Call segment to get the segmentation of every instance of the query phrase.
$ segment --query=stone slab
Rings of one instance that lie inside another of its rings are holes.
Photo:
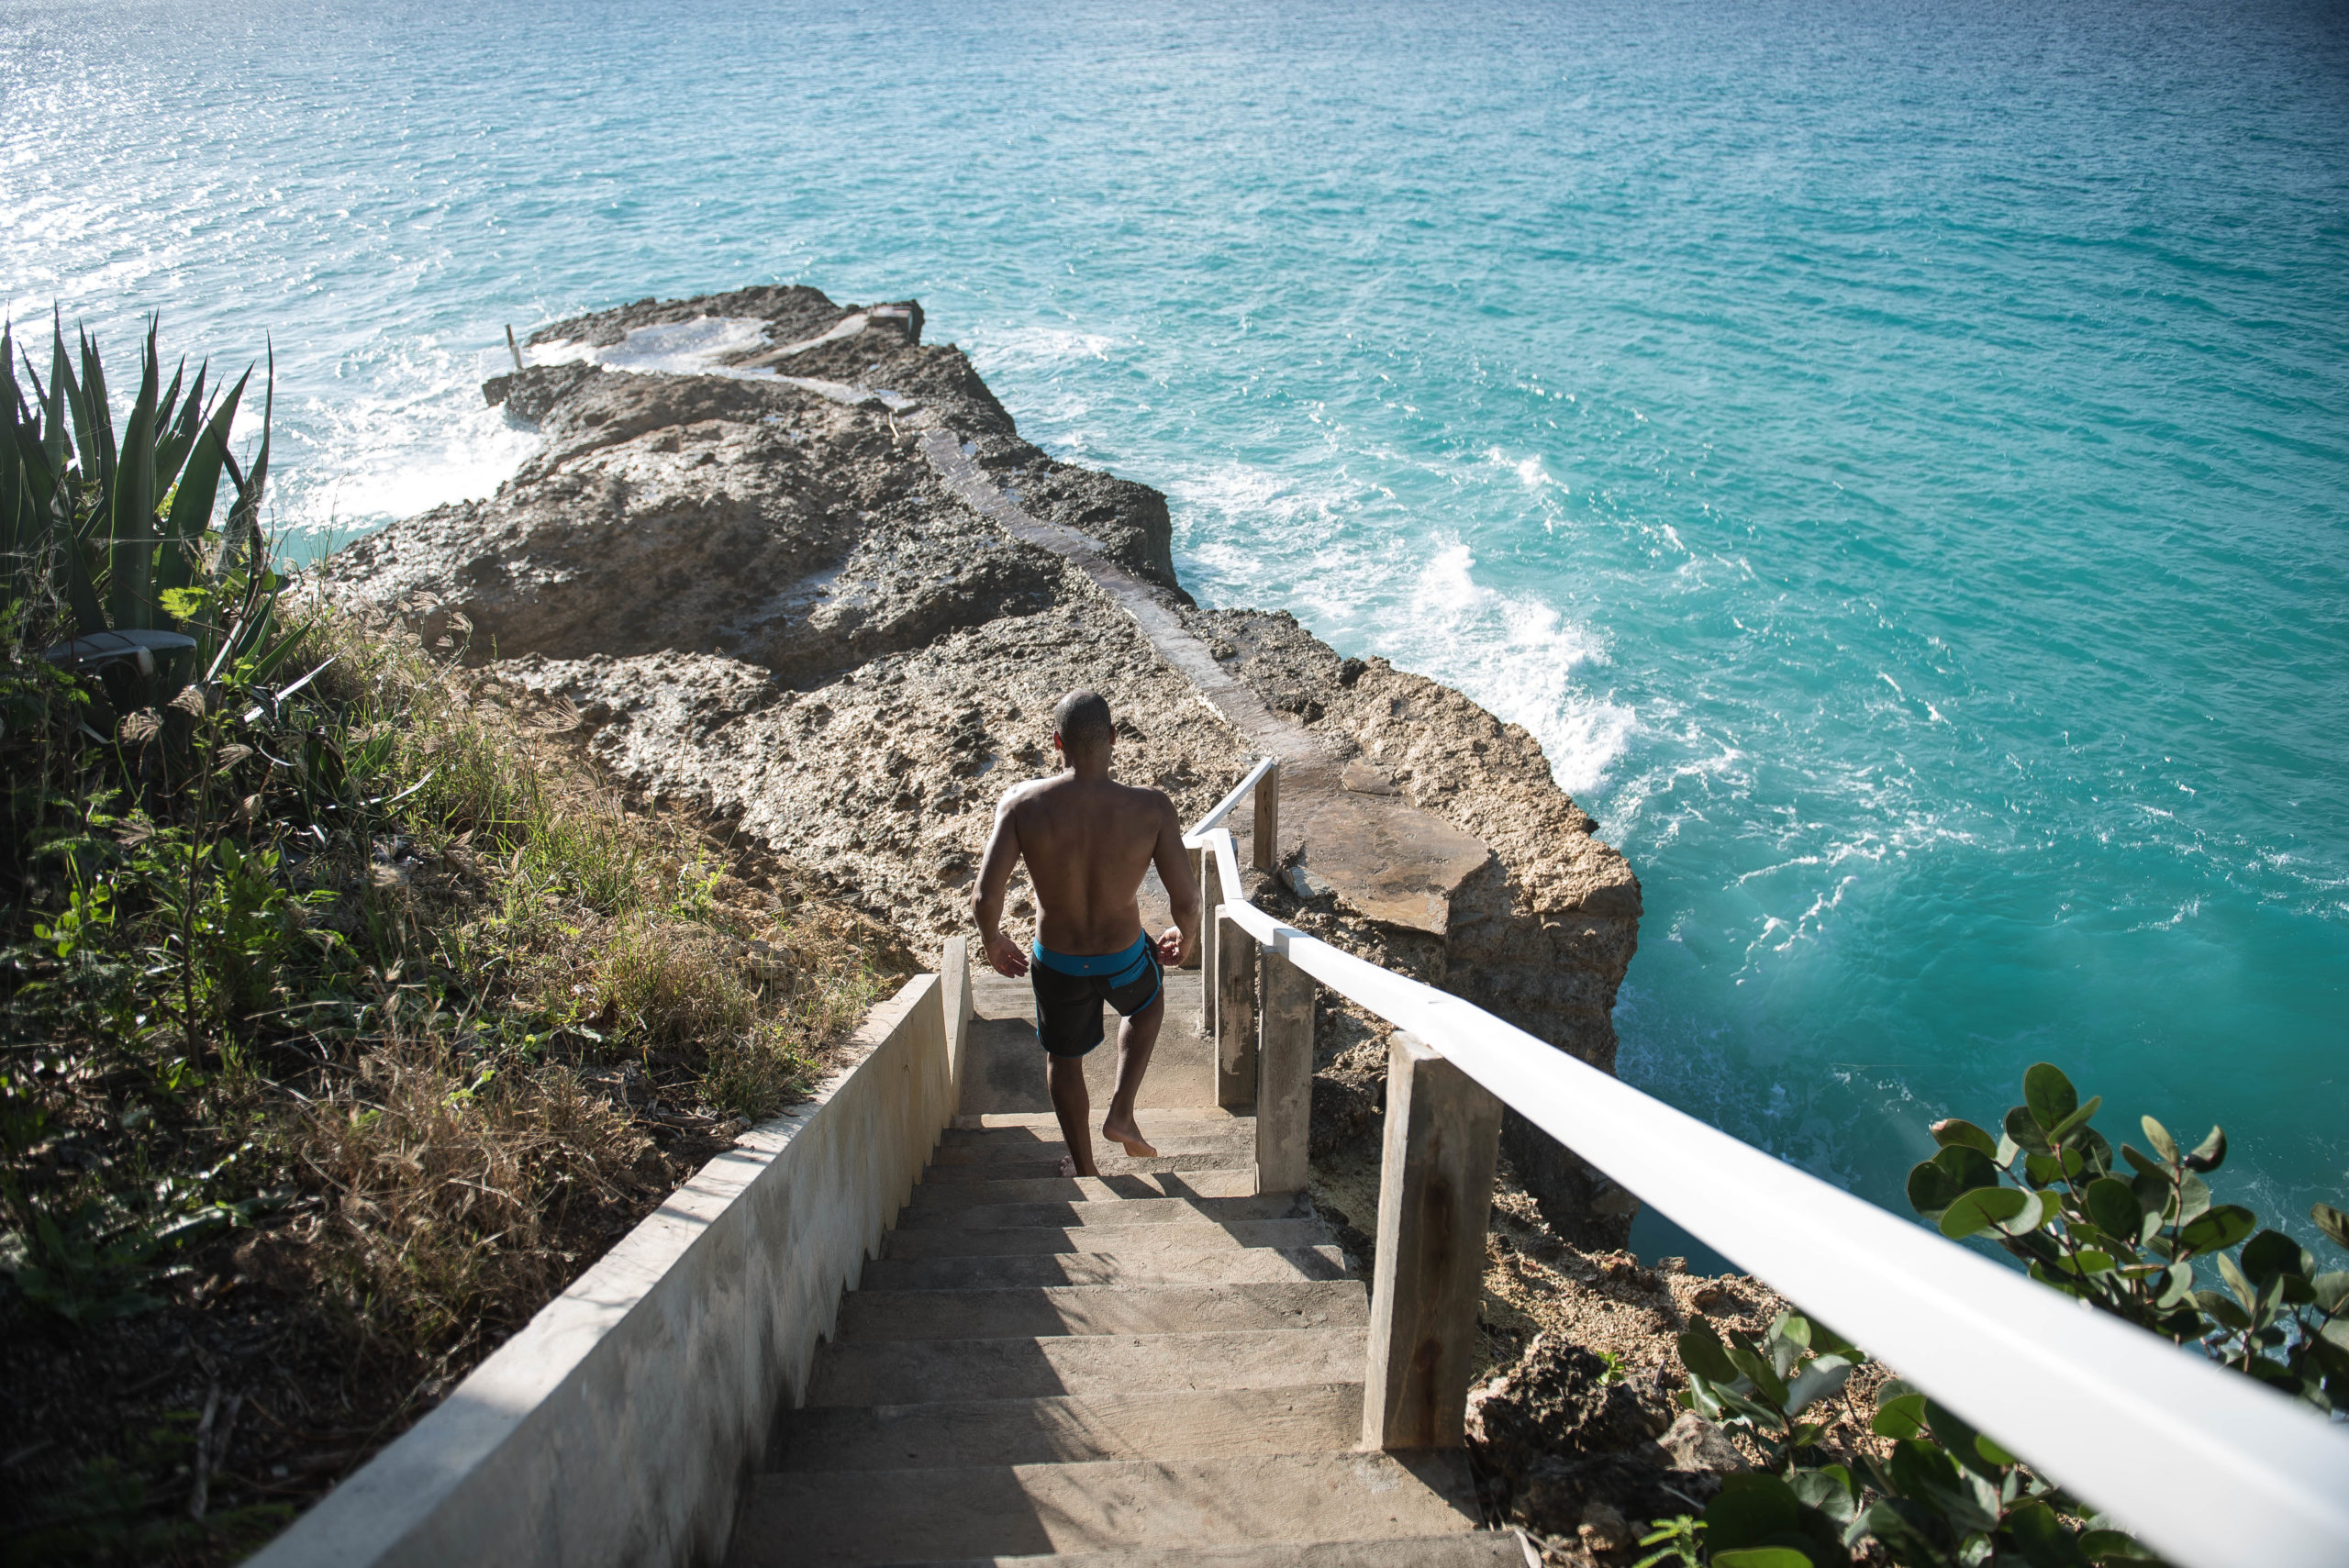
[[[884,1258],[868,1262],[855,1293],[1096,1285],[1138,1288],[1160,1285],[1342,1279],[1348,1277],[1340,1250],[1332,1244],[1308,1247],[1228,1247],[1218,1250],[1134,1253],[1075,1252],[928,1259]]]
[[[920,1485],[906,1485],[907,1472],[775,1473],[755,1482],[729,1562],[737,1568],[876,1564],[955,1555],[1113,1551],[1467,1533],[1477,1525],[1464,1454],[1398,1456],[1342,1453],[974,1467],[922,1471]]]
[[[1143,1459],[1165,1460],[1341,1450],[1351,1447],[1360,1427],[1360,1385],[1334,1383],[1296,1387],[1003,1400],[978,1400],[802,1410],[784,1418],[769,1470],[843,1471]]]
[[[1316,1247],[1328,1243],[1330,1235],[1318,1218],[1286,1218],[1215,1223],[1111,1225],[1010,1228],[985,1230],[952,1229],[890,1231],[882,1241],[882,1257],[905,1260],[1097,1252],[1121,1256],[1181,1254],[1210,1250]]]
[[[1114,1334],[1144,1335],[1368,1326],[1368,1295],[1359,1280],[1330,1282],[1167,1284],[1138,1289],[1126,1284],[1076,1286],[962,1288],[910,1292],[852,1292],[843,1302],[837,1336],[840,1342]]]
[[[941,1399],[997,1398],[1280,1386],[1356,1380],[1363,1373],[1365,1347],[1364,1329],[1353,1328],[1263,1329],[1197,1334],[1079,1336],[829,1343],[819,1351],[805,1404],[811,1407],[913,1403]]]
[[[950,1228],[965,1233],[997,1229],[1065,1228],[1097,1226],[1129,1228],[1153,1225],[1224,1225],[1230,1222],[1311,1218],[1310,1204],[1298,1193],[1249,1196],[1184,1198],[1139,1198],[1096,1201],[1008,1203],[935,1210],[909,1209],[899,1217],[897,1232]]]

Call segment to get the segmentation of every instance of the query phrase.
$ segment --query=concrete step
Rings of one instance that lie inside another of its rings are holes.
[[[893,1229],[883,1234],[883,1259],[908,1260],[1048,1254],[1099,1253],[1167,1256],[1198,1251],[1261,1248],[1287,1249],[1324,1246],[1331,1240],[1326,1228],[1315,1218],[1234,1219],[1184,1224],[1163,1223],[1054,1225],[980,1229],[959,1227]]]
[[[1051,1102],[1045,1077],[1045,1059],[1029,1013],[1010,1018],[974,1018],[965,1048],[965,1075],[959,1109],[964,1114],[1050,1111]],[[1217,1105],[1216,1051],[1212,1043],[1186,1029],[1170,1027],[1162,1031],[1135,1102],[1140,1111],[1180,1107],[1212,1107]],[[1103,1043],[1083,1058],[1091,1104],[1106,1107],[1115,1088],[1118,1060],[1114,1013],[1105,1020]]]
[[[1335,1246],[1280,1248],[1256,1247],[1135,1254],[1069,1252],[988,1257],[955,1257],[923,1259],[881,1258],[866,1263],[852,1301],[861,1294],[1104,1285],[1131,1288],[1172,1284],[1212,1284],[1346,1278],[1341,1254]]]
[[[1056,1144],[1061,1140],[1057,1115],[1045,1111],[989,1113],[958,1117],[941,1140],[949,1147],[1013,1137],[1022,1132]],[[1252,1115],[1245,1110],[1229,1110],[1212,1106],[1171,1108],[1153,1119],[1164,1127],[1203,1133],[1252,1129]]]
[[[1152,1128],[1150,1140],[1162,1151],[1155,1156],[1130,1157],[1114,1151],[1115,1144],[1097,1145],[1095,1161],[1104,1176],[1175,1173],[1208,1170],[1252,1170],[1253,1138],[1226,1140],[1214,1143],[1193,1140],[1197,1146],[1174,1148]],[[941,1160],[924,1173],[923,1186],[1009,1180],[1038,1180],[1056,1177],[1065,1146],[1053,1142],[980,1159]]]
[[[1112,1199],[1091,1201],[1006,1203],[934,1209],[910,1207],[899,1216],[896,1231],[949,1228],[964,1230],[1097,1226],[1124,1228],[1163,1224],[1221,1226],[1239,1221],[1310,1218],[1310,1205],[1298,1194],[1223,1197]]]
[[[1039,1177],[923,1184],[915,1189],[906,1212],[947,1212],[1008,1204],[1110,1202],[1141,1199],[1249,1197],[1255,1194],[1255,1173],[1252,1162],[1248,1167],[1106,1175],[1101,1177],[1063,1177],[1052,1173]]]
[[[1139,1289],[1127,1285],[969,1289],[909,1292],[852,1292],[844,1297],[836,1339],[841,1342],[1094,1335],[1162,1335],[1262,1329],[1299,1329],[1368,1326],[1368,1297],[1359,1280],[1323,1282],[1167,1285]]]
[[[738,1521],[729,1562],[737,1568],[789,1568],[985,1559],[991,1555],[1153,1551],[1250,1543],[1303,1543],[1465,1534],[1477,1524],[1464,1453],[1395,1455],[1347,1452],[1187,1460],[977,1466],[918,1471],[784,1472],[755,1480]]]
[[[1335,1383],[1305,1386],[1075,1397],[1067,1396],[802,1409],[785,1418],[766,1467],[771,1470],[850,1471],[1145,1459],[1167,1460],[1347,1450],[1359,1443],[1361,1384]]]
[[[1365,1331],[1359,1326],[1162,1335],[1088,1335],[988,1339],[832,1341],[818,1348],[811,1373],[806,1407],[863,1406],[950,1400],[1159,1393],[1222,1388],[1264,1388],[1359,1380],[1364,1376],[1367,1351]]]
[[[887,1568],[1539,1568],[1540,1557],[1522,1543],[1515,1531],[1479,1530],[1463,1534],[1305,1544],[1294,1542],[1261,1543],[1206,1548],[1143,1549],[1127,1551],[985,1557],[894,1564]]]

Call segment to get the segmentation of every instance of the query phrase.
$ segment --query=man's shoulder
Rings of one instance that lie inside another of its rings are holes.
[[[1173,814],[1175,808],[1170,796],[1159,789],[1143,785],[1122,784],[1131,804],[1138,808],[1155,814]]]

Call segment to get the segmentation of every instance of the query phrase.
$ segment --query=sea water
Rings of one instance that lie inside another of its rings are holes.
[[[852,4],[0,0],[0,298],[26,329],[60,306],[127,362],[140,316],[159,310],[170,350],[277,362],[276,518],[297,553],[496,484],[531,447],[474,390],[504,362],[503,329],[637,297],[796,280],[852,301],[917,295],[1043,447],[1166,490],[1185,581],[1208,603],[1287,607],[1329,641],[1450,681],[1539,737],[1555,771],[1640,872],[1647,915],[1617,1017],[1630,1081],[1892,1208],[1937,1116],[1998,1117],[2032,1061],[2064,1063],[2117,1135],[2151,1112],[2190,1138],[2223,1121],[2236,1151],[2219,1185],[2274,1218],[2349,1185],[2349,11],[2338,4],[2032,3],[1069,3]]]

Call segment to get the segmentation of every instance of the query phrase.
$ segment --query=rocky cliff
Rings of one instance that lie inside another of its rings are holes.
[[[958,349],[922,342],[919,306],[841,306],[808,288],[763,288],[678,302],[645,301],[535,332],[530,367],[489,384],[489,397],[543,433],[542,450],[491,498],[436,509],[352,544],[321,566],[317,585],[328,600],[395,608],[516,683],[575,706],[584,744],[630,789],[694,802],[824,875],[845,895],[925,944],[966,927],[969,889],[997,796],[1047,762],[1052,704],[1074,685],[1102,689],[1119,715],[1120,776],[1165,789],[1192,820],[1264,752],[1282,758],[1285,875],[1252,889],[1266,908],[1464,995],[1598,1067],[1613,1066],[1611,1006],[1636,942],[1640,892],[1631,869],[1555,784],[1537,743],[1455,692],[1380,661],[1342,658],[1284,614],[1198,608],[1176,581],[1165,499],[1149,487],[1059,462],[1026,442]],[[1508,1147],[1520,1176],[1557,1220],[1584,1234],[1620,1234],[1631,1203],[1528,1127],[1513,1125]]]

